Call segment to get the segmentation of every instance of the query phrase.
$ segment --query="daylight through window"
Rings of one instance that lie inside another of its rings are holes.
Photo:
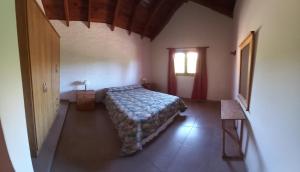
[[[196,52],[190,51],[186,51],[188,52],[176,52],[174,56],[174,66],[176,75],[194,75],[196,72],[196,66],[198,57],[198,53]]]

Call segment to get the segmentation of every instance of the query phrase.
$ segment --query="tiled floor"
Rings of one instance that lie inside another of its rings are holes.
[[[71,105],[67,116],[60,142],[58,146],[52,169],[53,172],[99,172],[97,171],[114,172],[196,172],[200,171],[207,172],[242,172],[246,171],[244,161],[224,161],[221,157],[221,132],[219,115],[220,113],[220,103],[214,102],[207,102],[203,103],[195,102],[186,102],[189,108],[171,124],[171,126],[157,138],[146,146],[143,151],[129,157],[118,157],[120,143],[116,132],[104,106],[99,104],[96,110],[91,112],[81,112],[77,111],[75,105]]]

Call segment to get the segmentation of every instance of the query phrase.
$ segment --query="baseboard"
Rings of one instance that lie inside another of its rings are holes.
[[[67,101],[60,101],[60,106],[57,113],[58,113],[56,118],[45,140],[37,157],[36,158],[32,158],[33,167],[35,172],[49,172],[51,171],[52,163],[54,158],[57,145],[62,131],[67,112],[69,106],[69,102]]]
[[[185,101],[194,102],[201,102],[199,103],[204,102],[209,102],[216,103],[221,101],[219,100],[197,100],[190,98],[181,98]]]

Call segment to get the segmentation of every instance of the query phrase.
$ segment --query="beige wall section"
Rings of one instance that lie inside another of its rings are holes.
[[[98,23],[92,23],[90,30],[83,22],[70,22],[70,27],[66,27],[62,21],[52,21],[51,22],[61,36],[61,90],[62,98],[74,101],[75,97],[72,90],[81,89],[73,85],[74,81],[89,80],[88,89],[100,90],[104,88],[115,86],[119,86],[131,84],[135,84],[140,82],[141,77],[145,77],[149,80],[151,80],[150,69],[150,39],[141,39],[139,35],[135,34],[128,35],[127,31],[117,27],[113,32],[106,24]],[[102,94],[97,94],[97,98],[98,100],[102,98]]]
[[[37,3],[40,7],[43,12],[44,14],[45,12],[44,7],[42,1],[43,0],[36,0]]]
[[[152,49],[152,68],[153,80],[161,91],[167,91],[167,74],[168,52],[165,48],[172,47],[209,46],[207,58],[208,78],[208,99],[213,100],[219,100],[222,98],[231,98],[231,84],[232,76],[231,78],[232,66],[232,57],[230,56],[232,36],[232,19],[209,9],[192,2],[189,2],[182,5],[174,15],[170,21],[162,31],[155,39],[151,45]],[[178,95],[181,96],[186,97],[191,95],[193,84],[193,78],[189,77],[178,77]]]
[[[250,110],[247,116],[249,123],[248,129],[245,133],[248,138],[246,152],[246,161],[249,171],[258,172],[280,172],[285,171],[294,172],[299,171],[300,153],[299,144],[300,146],[300,127],[299,123],[300,119],[299,111],[300,103],[300,75],[300,21],[299,23],[300,12],[299,8],[300,4],[300,0],[263,0],[240,0],[237,4],[235,10],[234,18],[236,37],[234,48],[238,48],[238,44],[242,41],[251,30],[258,31],[256,37],[257,41],[256,58],[253,81],[252,98],[250,104]],[[239,68],[239,59],[237,58],[235,62],[235,83],[234,96],[237,95]]]
[[[5,22],[1,22],[0,43],[0,78],[1,82],[0,87],[0,116],[4,134],[10,158],[16,172],[31,172],[33,171],[30,154],[29,147],[26,124],[22,85],[21,71],[20,67],[18,43],[17,34],[15,10],[15,1],[9,0],[0,0],[0,21],[7,21]]]

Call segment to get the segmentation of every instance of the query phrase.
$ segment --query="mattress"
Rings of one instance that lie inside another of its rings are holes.
[[[173,120],[175,115],[186,110],[186,106],[182,99],[179,98],[179,97],[157,92],[152,91],[145,89],[139,85],[131,85],[133,86],[117,87],[113,87],[108,89],[106,93],[105,100],[105,104],[109,112],[110,117],[112,120],[118,132],[118,134],[122,142],[122,146],[121,151],[122,155],[129,155],[134,153],[142,149],[143,145],[148,141],[155,137],[161,131]]]

